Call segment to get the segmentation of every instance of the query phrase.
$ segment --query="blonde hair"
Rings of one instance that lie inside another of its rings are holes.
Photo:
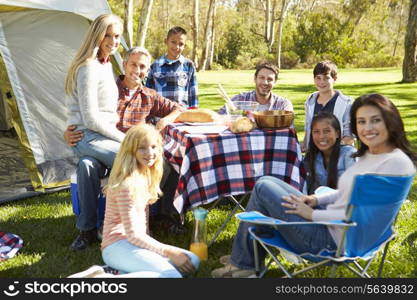
[[[113,164],[108,183],[104,190],[110,188],[114,189],[126,184],[133,195],[146,194],[146,189],[150,196],[149,204],[155,203],[162,193],[159,186],[162,177],[163,169],[163,146],[162,137],[153,125],[141,124],[132,127],[128,130]],[[152,138],[156,138],[158,152],[156,156],[155,163],[150,167],[140,165],[136,158],[136,152],[145,142]],[[147,187],[140,185],[141,179],[146,179]]]
[[[77,72],[80,67],[90,60],[94,59],[98,56],[99,47],[104,38],[107,31],[108,27],[114,25],[121,26],[123,31],[123,23],[121,19],[117,16],[113,14],[103,14],[96,18],[90,26],[85,36],[81,46],[71,63],[68,72],[65,82],[65,93],[70,96],[73,92],[75,87],[76,77]]]

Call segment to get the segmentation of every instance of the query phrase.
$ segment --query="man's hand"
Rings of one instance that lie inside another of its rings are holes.
[[[156,127],[157,130],[162,131],[169,123],[173,123],[180,114],[183,111],[179,110],[174,110],[169,114],[163,118],[162,118],[157,122]]]
[[[166,126],[166,124],[167,126],[169,122],[166,122],[168,121],[164,118],[161,118],[157,123],[155,126],[158,131],[162,131]]]
[[[63,135],[64,139],[69,146],[72,147],[76,146],[77,143],[81,140],[83,136],[82,131],[75,131],[76,127],[75,125],[69,125]]]

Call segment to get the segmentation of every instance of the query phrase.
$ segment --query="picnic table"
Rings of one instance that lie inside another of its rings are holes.
[[[173,204],[180,213],[192,208],[210,203],[221,197],[244,194],[251,192],[257,180],[264,175],[276,176],[301,191],[305,188],[305,181],[306,173],[302,161],[301,151],[294,128],[278,129],[256,129],[247,133],[235,134],[228,130],[217,133],[194,133],[190,126],[181,123],[168,125],[165,132],[164,155],[179,174],[179,182]]]

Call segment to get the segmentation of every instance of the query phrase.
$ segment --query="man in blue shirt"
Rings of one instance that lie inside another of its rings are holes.
[[[167,49],[167,53],[159,58],[151,65],[146,84],[147,87],[154,89],[162,96],[178,103],[188,108],[198,106],[198,100],[197,95],[198,89],[197,85],[196,72],[193,62],[183,56],[182,53],[185,47],[186,37],[186,31],[181,27],[172,27],[168,32],[165,42]]]

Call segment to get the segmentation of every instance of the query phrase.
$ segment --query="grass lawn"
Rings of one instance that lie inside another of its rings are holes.
[[[94,264],[103,264],[98,244],[90,249],[80,252],[71,251],[68,247],[76,235],[75,220],[72,210],[69,191],[56,193],[0,205],[0,230],[20,235],[24,241],[24,247],[16,257],[0,264],[0,277],[18,277],[22,278],[43,277],[60,278],[85,269]],[[397,105],[402,115],[410,141],[417,151],[417,84],[400,84],[401,76],[401,69],[386,68],[382,69],[350,69],[340,70],[336,88],[353,97],[368,93],[378,92],[387,96]],[[398,235],[394,242],[390,244],[390,250],[386,260],[383,277],[417,277],[417,186],[415,181],[408,200],[403,206],[396,226]],[[253,76],[254,70],[248,71],[227,71],[205,72],[198,74],[200,101],[200,106],[216,110],[223,105],[223,101],[217,94],[217,83],[221,83],[230,96],[243,91],[248,91],[254,89]],[[315,90],[312,81],[312,70],[282,70],[274,92],[290,99],[294,104],[296,116],[295,123],[299,138],[303,139],[304,102],[308,95]],[[238,222],[233,218],[216,242],[209,250],[209,260],[203,263],[196,277],[209,277],[212,269],[220,266],[218,259],[221,255],[230,253]],[[188,234],[177,236],[168,236],[161,232],[156,231],[157,238],[164,242],[174,244],[181,247],[188,248],[192,225],[192,215],[188,212],[186,219]],[[213,235],[226,216],[231,207],[227,205],[211,210],[208,219],[209,239]],[[303,277],[319,277],[326,276],[328,271],[325,267],[319,270],[306,273]],[[338,276],[352,277],[351,273],[339,270]],[[268,272],[268,276],[282,276],[281,271]],[[375,274],[376,267],[370,271]]]

